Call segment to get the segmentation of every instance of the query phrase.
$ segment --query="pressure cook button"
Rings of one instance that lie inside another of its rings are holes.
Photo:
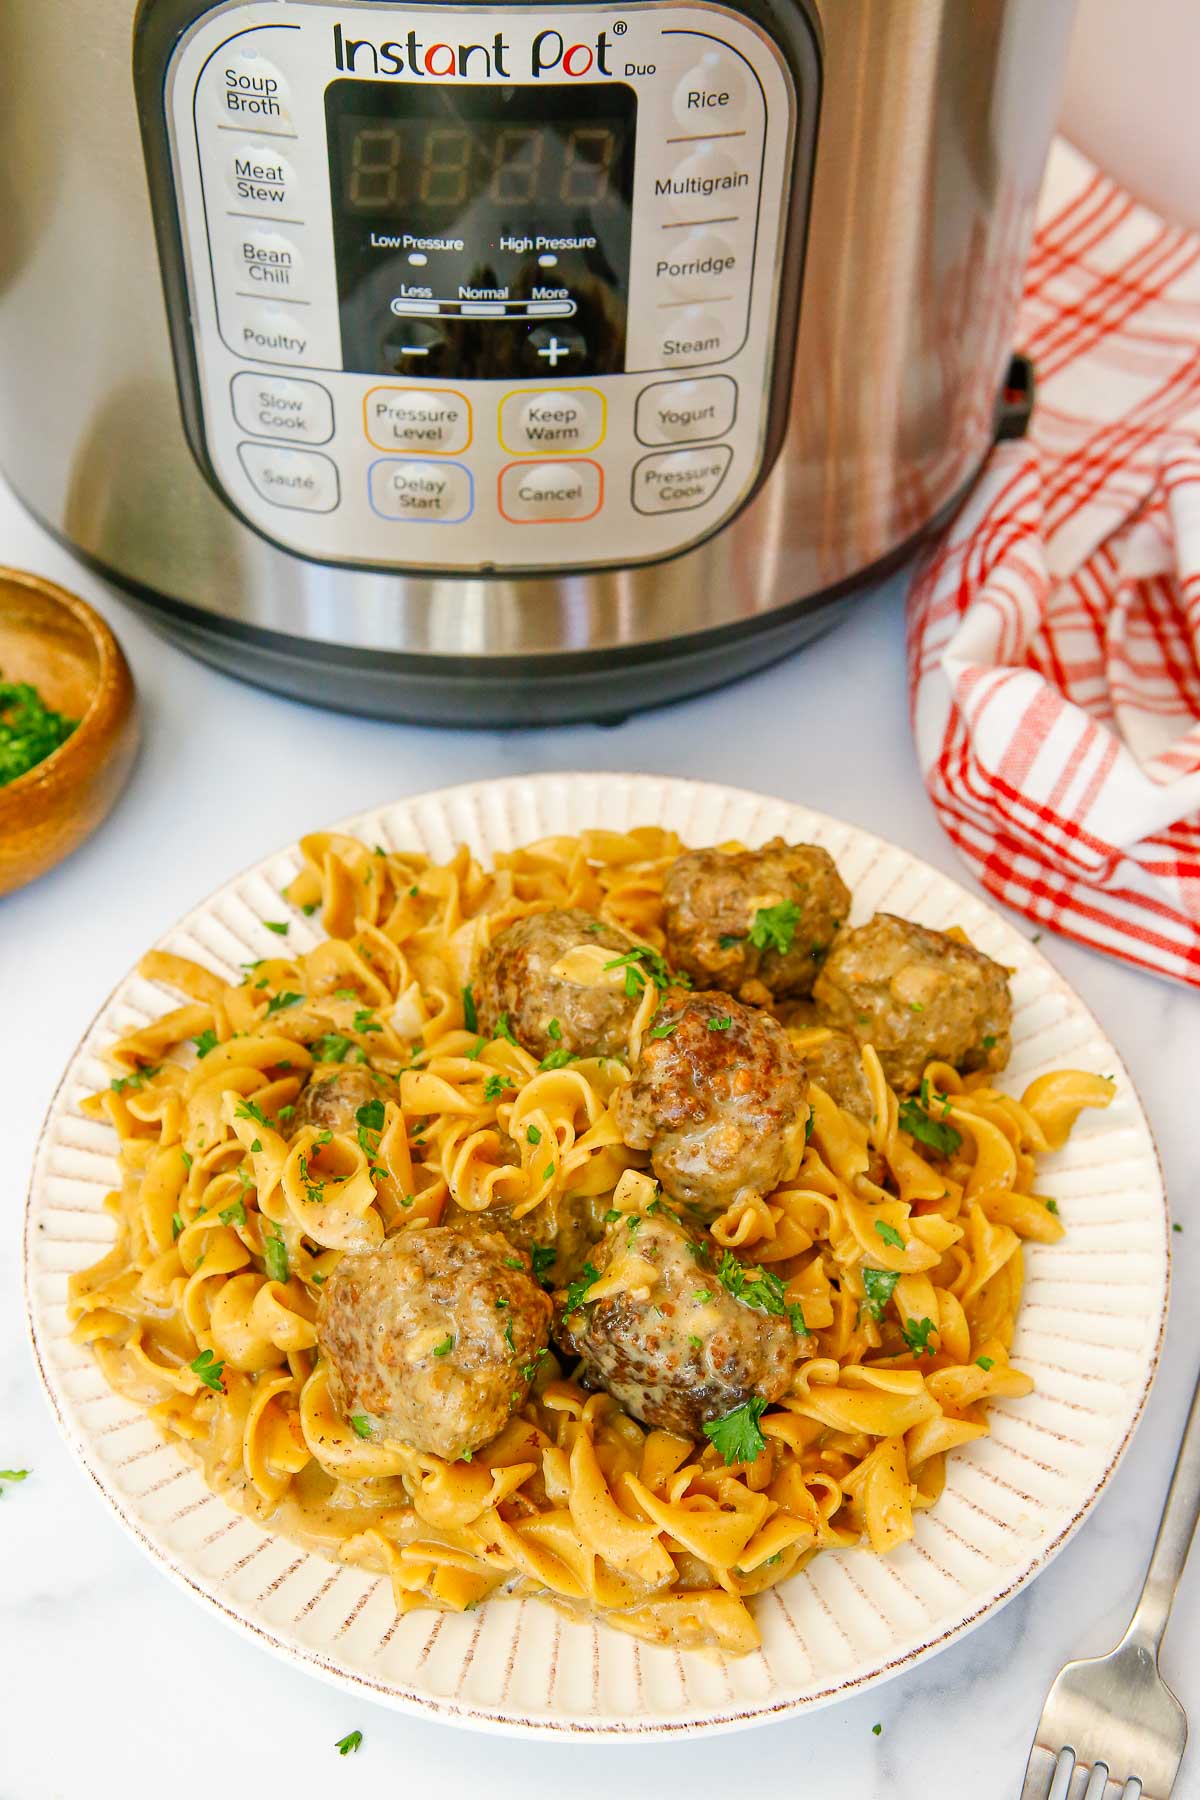
[[[258,230],[250,226],[239,234],[234,251],[234,269],[239,290],[250,293],[282,294],[299,291],[303,280],[303,260],[298,246],[292,238],[282,233]]]
[[[674,116],[681,124],[697,133],[738,128],[741,124],[746,94],[745,66],[732,52],[714,47],[703,54],[677,84],[673,99]]]
[[[266,218],[273,215],[284,216],[289,206],[295,203],[296,173],[289,160],[278,153],[270,141],[235,140],[227,152],[226,175],[227,192],[238,209],[252,208]]]
[[[505,518],[518,524],[578,521],[590,518],[599,512],[603,498],[603,474],[598,464],[588,459],[583,460],[512,463],[502,470],[499,479],[499,509]]]
[[[445,454],[467,449],[472,434],[471,409],[466,397],[456,390],[436,390],[378,386],[369,390],[364,398],[364,429],[368,440],[378,448],[393,450],[403,449]]]
[[[499,435],[502,446],[513,454],[525,455],[552,450],[563,452],[585,451],[596,447],[604,438],[606,403],[599,390],[587,387],[535,391],[521,390],[506,395],[500,404]]]
[[[337,467],[330,458],[318,452],[244,441],[238,447],[238,456],[251,483],[260,495],[274,506],[317,513],[331,512],[338,506],[340,497]]]
[[[436,524],[452,524],[467,519],[473,508],[473,480],[466,466],[458,463],[386,458],[373,463],[369,471],[369,496],[372,507],[377,514],[390,520]]]
[[[656,257],[655,272],[660,283],[680,298],[727,297],[740,278],[744,259],[741,253],[719,235],[704,228],[687,234],[682,243],[665,246]]]
[[[632,484],[632,499],[634,507],[643,514],[661,514],[695,509],[712,499],[722,484],[732,459],[732,449],[725,444],[711,448],[661,453],[645,457],[635,466]]]
[[[737,390],[735,382],[728,376],[718,375],[698,379],[657,383],[643,390],[637,400],[635,424],[636,435],[643,444],[656,444],[695,441],[724,436],[732,425],[736,412]]]
[[[316,382],[248,372],[236,374],[230,384],[234,417],[244,430],[260,436],[317,444],[326,442],[332,437],[334,420],[332,400],[326,389]]]
[[[234,122],[286,134],[294,134],[289,86],[280,69],[264,57],[245,48],[231,57],[217,59],[209,66],[212,73],[206,85],[215,100],[215,112],[219,122]]]
[[[246,358],[270,362],[303,363],[309,351],[310,329],[303,318],[279,306],[249,306],[234,312],[228,324],[222,316],[226,340],[235,352]]]
[[[727,321],[720,315],[697,306],[668,309],[666,321],[660,328],[659,346],[662,362],[666,365],[687,365],[719,360],[731,352],[734,347],[732,331]]]

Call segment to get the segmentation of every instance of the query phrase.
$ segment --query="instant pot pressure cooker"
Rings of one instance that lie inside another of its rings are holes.
[[[28,507],[180,642],[225,670],[308,699],[371,713],[468,724],[601,717],[697,690],[764,663],[817,631],[957,504],[986,456],[1003,412],[1012,325],[1070,24],[1071,0],[613,0],[590,4],[414,5],[307,0],[9,0],[0,19],[0,461]]]

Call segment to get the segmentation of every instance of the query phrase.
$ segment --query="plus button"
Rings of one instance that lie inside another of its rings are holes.
[[[561,343],[556,336],[551,336],[548,343],[537,350],[538,356],[547,359],[552,368],[556,368],[559,359],[570,354],[570,347]]]

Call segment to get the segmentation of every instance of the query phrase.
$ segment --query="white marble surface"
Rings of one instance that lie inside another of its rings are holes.
[[[209,889],[307,827],[406,793],[496,773],[561,768],[640,769],[718,779],[808,802],[900,842],[961,879],[967,878],[933,816],[916,771],[906,718],[900,585],[862,605],[846,626],[785,664],[723,692],[619,726],[513,735],[438,731],[370,723],[297,706],[215,674],[162,642],[31,523],[0,487],[0,561],[42,571],[80,590],[110,618],[126,647],[142,696],[144,745],[129,788],[108,825],[63,868],[0,905],[0,1206],[0,1467],[29,1466],[32,1476],[0,1499],[0,1799],[227,1800],[261,1793],[462,1796],[643,1800],[675,1787],[701,1797],[746,1788],[761,1796],[819,1795],[834,1800],[1010,1800],[1019,1790],[1029,1739],[1051,1676],[1068,1656],[1101,1652],[1119,1635],[1136,1594],[1185,1415],[1197,1361],[1194,1295],[1200,1276],[1200,1210],[1192,1156],[1200,1015],[1196,998],[1050,937],[1042,945],[1120,1044],[1158,1132],[1176,1216],[1174,1302],[1163,1365],[1135,1445],[1092,1519],[1043,1576],[977,1632],[913,1672],[834,1709],[723,1738],[636,1747],[525,1742],[424,1723],[344,1695],[245,1642],[175,1587],[118,1528],[59,1439],[34,1377],[20,1301],[19,1221],[35,1134],[58,1076],[89,1017],[144,946]],[[1200,1724],[1200,1557],[1187,1575],[1163,1659],[1166,1675]],[[1196,1747],[1175,1793],[1200,1796],[1200,1747]],[[339,1759],[333,1743],[355,1727],[364,1733],[358,1755]]]

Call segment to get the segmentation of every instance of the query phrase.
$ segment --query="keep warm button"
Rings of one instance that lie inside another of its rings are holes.
[[[632,501],[637,511],[650,515],[689,510],[703,505],[717,493],[730,466],[732,451],[728,445],[718,445],[711,448],[660,453],[643,458],[633,470]]]

